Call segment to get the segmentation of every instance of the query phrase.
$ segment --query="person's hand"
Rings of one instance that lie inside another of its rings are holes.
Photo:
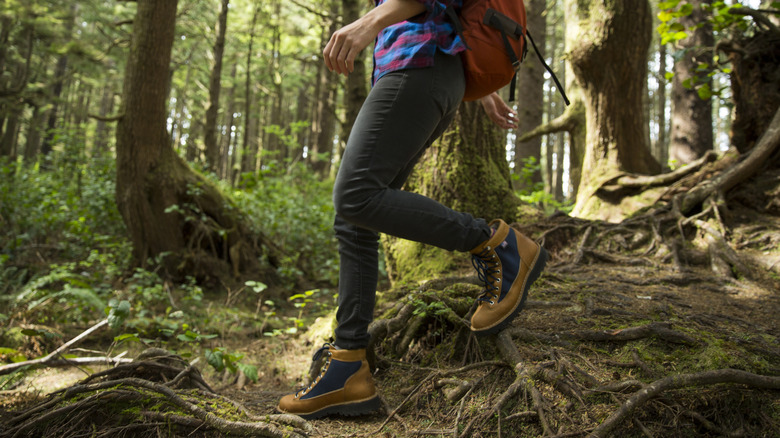
[[[515,112],[503,100],[496,92],[479,99],[484,109],[491,120],[503,129],[512,129],[517,128],[517,121]]]
[[[338,30],[332,35],[323,52],[324,61],[326,66],[329,70],[346,76],[354,70],[354,62],[359,53],[371,43],[376,37],[379,31],[372,26],[366,24],[363,20],[360,19],[350,24],[345,26]]]
[[[354,70],[354,62],[360,52],[373,42],[381,30],[390,25],[412,17],[425,11],[425,5],[415,0],[388,0],[370,11],[354,22],[334,32],[324,49],[323,54],[325,65],[330,70],[346,76]]]

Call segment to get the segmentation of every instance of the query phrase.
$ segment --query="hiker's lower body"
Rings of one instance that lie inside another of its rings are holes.
[[[460,57],[438,53],[433,67],[392,72],[382,77],[371,90],[353,126],[335,183],[333,195],[336,214],[334,228],[339,246],[340,264],[337,321],[335,345],[326,344],[316,355],[328,354],[328,361],[323,372],[309,388],[284,397],[278,410],[313,418],[331,414],[359,415],[373,411],[379,404],[374,384],[366,370],[365,349],[369,342],[368,328],[373,318],[378,275],[379,232],[455,251],[472,252],[486,289],[474,314],[478,325],[471,328],[478,332],[493,333],[508,324],[521,308],[530,285],[540,274],[547,256],[538,245],[501,221],[487,222],[465,213],[457,212],[427,197],[400,190],[424,151],[446,130],[452,121],[461,102],[465,85]]]
[[[453,210],[429,198],[401,189],[416,163],[424,152],[449,126],[461,101],[465,85],[460,57],[438,53],[433,67],[392,72],[379,79],[369,94],[355,122],[341,162],[333,193],[336,216],[334,227],[339,246],[340,264],[336,343],[341,348],[365,348],[368,343],[368,327],[373,317],[374,303],[378,274],[378,232],[432,245],[449,250],[468,251],[490,237],[490,229],[485,221]]]

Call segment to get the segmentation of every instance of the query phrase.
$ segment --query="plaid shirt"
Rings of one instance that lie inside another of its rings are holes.
[[[382,76],[390,72],[410,68],[419,68],[432,66],[434,62],[434,56],[437,49],[448,54],[456,54],[466,49],[444,12],[448,4],[458,10],[462,7],[463,0],[416,0],[425,5],[427,12],[387,27],[378,34],[374,52],[374,68],[372,78],[372,83],[376,83]],[[376,6],[382,4],[386,0],[375,0]]]

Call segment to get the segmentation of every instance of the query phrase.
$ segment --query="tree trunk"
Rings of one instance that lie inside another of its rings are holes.
[[[681,41],[679,48],[683,55],[674,65],[674,76],[672,84],[672,109],[670,139],[670,157],[680,165],[684,165],[696,160],[713,148],[712,101],[709,97],[702,99],[697,91],[701,83],[710,88],[711,80],[707,75],[712,69],[701,70],[699,66],[703,64],[711,67],[713,60],[711,48],[714,44],[713,30],[702,10],[703,4],[711,5],[712,0],[688,0],[694,7],[691,15],[680,18],[680,22],[688,29],[689,37]]]
[[[174,145],[174,149],[179,152],[182,146],[182,141],[184,130],[184,111],[186,107],[186,102],[188,94],[188,90],[192,80],[192,73],[195,67],[192,59],[196,49],[192,49],[189,54],[185,63],[187,66],[185,77],[184,85],[176,96],[176,105],[174,115],[173,125],[171,129],[172,144]],[[187,151],[186,146],[185,148],[185,154]],[[191,134],[189,138],[193,138]]]
[[[52,86],[51,94],[52,108],[49,110],[46,130],[40,150],[41,155],[47,156],[52,152],[52,144],[54,137],[58,119],[58,110],[61,103],[59,102],[64,85],[68,64],[68,56],[66,52],[58,58],[53,78],[54,82]],[[75,19],[76,11],[78,6],[74,3],[71,7],[71,14],[67,20],[65,35],[72,35]]]
[[[622,172],[653,174],[660,171],[660,166],[650,153],[644,123],[642,104],[646,85],[647,57],[652,31],[652,20],[648,0],[627,0],[619,2],[603,2],[592,0],[587,4],[576,0],[567,0],[567,7],[574,15],[576,22],[569,21],[568,26],[577,25],[579,35],[569,53],[574,73],[582,89],[585,103],[587,123],[587,145],[583,166],[587,171],[583,174],[574,211],[574,216],[616,219],[622,214],[618,199],[602,198],[598,188],[604,183]]]
[[[310,165],[315,172],[322,176],[327,176],[330,172],[334,177],[338,167],[338,162],[331,167],[334,145],[333,146],[336,122],[335,111],[335,100],[339,79],[337,75],[321,67],[319,80],[321,85],[317,101],[317,128],[315,132],[314,148],[311,157]],[[324,28],[321,37],[321,49],[323,49],[328,39],[338,28],[338,23],[333,21],[328,28]],[[334,17],[338,12],[338,3],[334,1],[330,12]],[[335,160],[340,160],[340,152]]]
[[[24,161],[25,165],[30,166],[34,164],[36,160],[40,146],[43,121],[46,117],[45,111],[41,111],[40,107],[34,104],[32,115],[30,119],[26,137],[26,142],[24,152]]]
[[[51,92],[52,106],[48,113],[48,119],[46,125],[46,129],[42,145],[39,152],[46,157],[52,152],[52,144],[55,133],[54,131],[57,126],[58,112],[60,104],[59,100],[61,95],[64,84],[64,77],[67,70],[68,59],[67,55],[61,55],[58,59],[54,74],[54,81]]]
[[[251,133],[252,119],[252,103],[253,99],[252,94],[252,60],[256,26],[260,11],[260,5],[257,4],[254,10],[250,30],[248,49],[246,61],[245,94],[245,101],[243,117],[244,119],[244,135],[242,140],[241,157],[241,172],[254,172],[256,168],[256,162],[257,146],[256,133]]]
[[[462,103],[452,126],[426,151],[407,182],[404,189],[425,195],[455,209],[489,220],[500,218],[512,223],[517,217],[518,201],[513,192],[505,146],[505,133],[492,124],[478,102]],[[465,260],[462,254],[457,254],[422,244],[388,236],[383,236],[387,270],[393,282],[402,282],[429,279],[452,269]],[[429,269],[410,268],[430,260]],[[421,274],[423,278],[411,278]]]
[[[110,126],[105,120],[98,120],[96,126],[93,146],[92,155],[96,157],[101,157],[105,156],[107,151]],[[108,83],[104,86],[102,96],[100,102],[99,115],[102,117],[109,117],[114,109],[114,100],[115,96],[113,83]],[[113,82],[113,78],[109,78],[108,81]]]
[[[666,86],[667,82],[665,77],[667,65],[666,63],[667,51],[667,46],[664,44],[660,44],[660,35],[659,38],[659,60],[658,83],[658,91],[656,103],[656,113],[658,128],[657,138],[654,155],[658,161],[662,168],[667,168],[669,159],[669,148],[667,144],[667,136],[666,102],[667,98],[666,93]]]
[[[220,155],[220,151],[217,133],[217,124],[221,86],[221,79],[227,22],[229,7],[229,0],[221,0],[221,7],[216,28],[216,39],[213,50],[213,67],[211,73],[209,85],[209,105],[206,112],[205,131],[204,135],[205,157],[205,166],[207,170],[218,173],[219,169]]]
[[[135,264],[143,266],[149,259],[163,255],[161,264],[167,274],[174,277],[189,275],[201,280],[218,277],[238,276],[242,269],[257,269],[260,249],[256,239],[248,231],[236,212],[209,182],[192,171],[173,150],[167,129],[167,90],[172,46],[175,33],[177,1],[139,0],[123,89],[123,116],[117,126],[117,170],[116,201],[131,239]]]
[[[0,157],[4,156],[9,157],[13,160],[16,158],[16,145],[18,136],[20,112],[17,104],[11,107],[11,112],[6,121],[5,128],[0,139]]]
[[[237,71],[237,63],[233,63],[231,70],[231,85],[226,94],[226,110],[224,117],[225,134],[221,137],[219,159],[218,174],[221,179],[226,180],[231,180],[232,166],[232,162],[231,155],[236,154],[233,141],[234,137],[233,133],[235,108],[236,105],[235,98]]]
[[[544,107],[544,69],[535,56],[528,56],[521,66],[517,76],[518,94],[518,133],[522,134],[530,131],[543,123]],[[545,0],[531,0],[526,2],[527,12],[527,25],[539,46],[545,48],[547,28],[545,13]],[[537,164],[541,161],[541,151],[542,141],[541,137],[537,137],[523,142],[517,141],[515,145],[514,166],[514,172],[519,175],[528,159],[533,158]],[[541,168],[531,174],[530,181],[515,180],[515,188],[519,190],[534,191],[534,185],[542,182]]]
[[[275,18],[272,25],[272,55],[269,64],[269,75],[273,84],[273,94],[270,98],[271,109],[270,114],[270,119],[266,120],[267,124],[275,126],[280,130],[279,134],[288,127],[282,126],[283,90],[279,63],[280,59],[281,31],[281,4],[280,0],[272,0],[273,4]],[[261,159],[266,156],[274,158],[282,161],[286,156],[286,145],[284,145],[280,136],[266,131],[265,136],[266,140],[263,144]]]
[[[543,175],[545,186],[545,191],[551,195],[554,191],[554,182],[553,153],[555,149],[557,139],[554,133],[550,133],[546,135],[545,148],[545,159],[541,161],[544,165],[544,170]],[[554,113],[554,101],[556,90],[553,90],[553,87],[547,87],[546,110],[548,120],[552,120],[555,118]],[[553,27],[545,52],[549,55],[551,60],[550,64],[555,65],[556,32]]]
[[[342,125],[341,136],[344,140],[348,140],[352,127],[360,109],[368,94],[368,85],[366,79],[366,74],[365,57],[371,50],[366,50],[357,56],[354,62],[354,70],[346,79],[346,87],[344,96],[345,106],[345,116]],[[343,19],[344,23],[351,23],[358,19],[361,15],[362,10],[361,6],[367,2],[359,0],[342,0]]]
[[[718,46],[726,52],[733,67],[731,78],[733,98],[735,105],[731,136],[733,145],[742,153],[751,150],[760,137],[768,129],[774,113],[780,105],[780,45],[778,41],[780,37],[777,32],[763,31],[749,37],[742,37]]]

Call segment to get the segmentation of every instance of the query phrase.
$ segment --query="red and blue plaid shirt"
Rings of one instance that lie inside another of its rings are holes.
[[[459,11],[464,0],[416,0],[426,6],[426,12],[414,17],[387,27],[378,34],[374,52],[374,68],[372,78],[373,83],[387,73],[403,69],[428,67],[433,65],[436,50],[453,55],[466,49],[464,44],[454,30],[453,26],[444,12],[448,5]],[[382,4],[386,0],[375,0],[376,6]]]

